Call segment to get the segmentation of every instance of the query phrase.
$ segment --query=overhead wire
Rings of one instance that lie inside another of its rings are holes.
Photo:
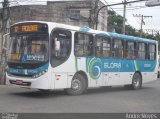
[[[116,14],[122,16],[116,12],[111,6],[109,6],[111,10],[115,12]],[[105,0],[104,0],[107,5],[109,5],[109,3]],[[127,24],[131,26],[127,21],[126,22]]]
[[[46,0],[41,0],[43,1],[37,0],[9,0],[11,6],[19,6],[25,4],[31,4],[44,3],[48,1]],[[126,8],[127,12],[131,12],[130,11],[132,12],[135,11],[133,12],[138,11],[141,9],[146,8],[146,6],[142,6],[142,4],[140,7],[139,2],[137,6],[130,7],[128,8],[127,6],[127,10]],[[117,15],[121,15],[118,13],[123,12],[123,8],[117,8],[116,6],[116,8],[109,6],[109,10],[110,9],[116,13]],[[110,4],[105,0],[103,1],[108,5]],[[128,21],[125,22],[129,25],[130,25],[128,22]],[[109,2],[113,4],[113,3],[117,3],[115,2]],[[0,0],[0,2],[3,2],[3,0]]]

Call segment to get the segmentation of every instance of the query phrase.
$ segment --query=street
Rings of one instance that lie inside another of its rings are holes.
[[[151,113],[160,112],[160,81],[159,79],[157,80],[143,85],[142,89],[134,91],[135,90],[128,90],[123,87],[124,86],[114,87],[107,87],[92,89],[87,90],[85,94],[77,96],[69,96],[63,91],[55,91],[45,94],[39,91],[35,90],[18,88],[14,87],[0,86],[0,111],[1,113],[5,112],[24,113],[75,113],[97,113],[119,113],[140,112]]]

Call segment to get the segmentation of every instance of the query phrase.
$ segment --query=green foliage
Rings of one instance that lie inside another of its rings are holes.
[[[115,32],[118,33],[122,33],[122,29],[123,17],[119,15],[115,15],[117,14],[113,11],[109,11],[108,14],[109,14],[108,21],[108,27],[112,29],[115,29]],[[110,29],[110,31],[111,31],[111,30]]]
[[[122,32],[123,21],[123,17],[119,15],[115,15],[117,14],[113,11],[110,11],[109,9],[108,14],[108,31],[111,32],[115,31],[117,33],[121,34]],[[138,32],[136,29],[129,25],[126,25],[126,33],[124,34],[128,35],[135,36],[139,37],[141,33],[140,29]],[[155,35],[153,35],[146,33],[143,32],[142,35],[143,38],[146,38],[151,39],[158,40],[158,41],[160,45],[160,34],[158,33]]]

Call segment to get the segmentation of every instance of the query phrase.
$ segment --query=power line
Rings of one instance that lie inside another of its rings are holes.
[[[152,35],[160,33],[160,30],[152,29],[142,29],[145,31],[152,34]]]
[[[126,7],[127,1],[125,0],[123,1],[124,5],[123,3],[124,7],[123,16],[123,20],[122,33],[125,34],[125,28],[126,16]]]
[[[118,15],[122,16],[119,14],[113,9],[116,9],[111,7],[111,6],[109,6],[112,10],[113,11]],[[110,4],[105,0],[103,1],[105,1],[108,6]],[[129,25],[132,26],[128,23],[127,19],[125,22]],[[123,10],[122,9],[122,11],[123,11]]]
[[[152,18],[152,16],[148,16],[140,15],[141,14],[137,15],[138,14],[134,15],[133,13],[133,17],[137,17],[141,19],[141,23],[140,30],[141,34],[140,32],[140,37],[142,37],[143,29],[143,25],[145,25],[144,17],[145,18]]]
[[[98,26],[98,17],[99,13],[101,10],[102,9],[106,7],[115,6],[124,4],[123,1],[122,3],[118,3],[105,5],[98,9],[96,17],[96,30]],[[132,3],[133,3],[145,1],[147,0],[134,0],[136,1],[130,1],[125,3],[125,4]]]

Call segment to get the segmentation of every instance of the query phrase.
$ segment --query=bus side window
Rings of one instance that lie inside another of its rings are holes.
[[[123,52],[124,48],[124,41],[123,41],[119,39],[113,39],[112,53],[112,57],[115,58],[123,58],[124,56],[123,57],[124,52],[123,54],[124,50]]]
[[[149,60],[155,60],[156,58],[156,45],[152,44],[149,44],[149,54],[148,54],[149,56]]]
[[[146,54],[147,51],[146,50],[147,45],[144,43],[140,42],[139,44],[138,42],[138,59],[143,60],[147,59]]]
[[[110,57],[110,50],[111,52],[110,48],[111,50],[111,45],[109,37],[105,36],[98,36],[97,34],[96,39],[96,56],[99,57],[103,57],[107,58]]]
[[[52,31],[51,38],[51,63],[53,67],[55,67],[61,64],[67,60],[71,52],[71,32],[67,30],[61,29],[54,29],[56,30]]]
[[[127,41],[126,44],[126,58],[129,59],[136,59],[136,43],[132,41]]]
[[[94,48],[93,37],[91,34],[88,34],[76,32],[75,35],[75,41],[74,52],[76,57],[82,57],[89,56],[93,56],[94,52]]]

